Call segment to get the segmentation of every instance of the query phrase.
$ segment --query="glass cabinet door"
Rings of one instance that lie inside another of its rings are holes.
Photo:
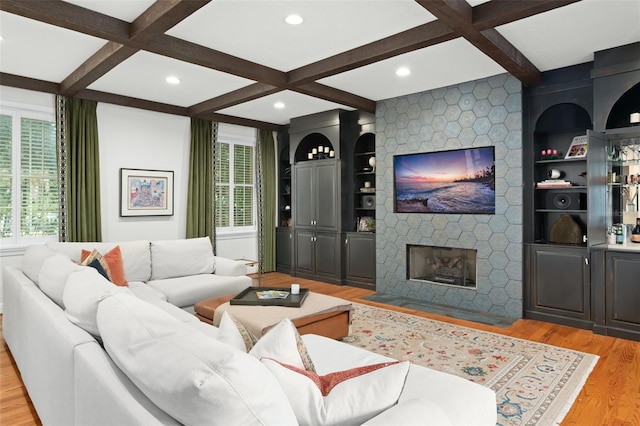
[[[625,235],[627,242],[632,228],[636,223],[636,219],[640,217],[640,199],[639,195],[640,181],[640,130],[637,135],[628,135],[616,136],[610,139],[607,148],[607,223],[608,233],[612,233],[621,225],[626,225]]]

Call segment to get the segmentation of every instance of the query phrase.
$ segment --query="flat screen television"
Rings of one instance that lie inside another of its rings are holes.
[[[400,213],[485,214],[495,214],[495,147],[472,148],[401,155],[394,156],[394,211]]]

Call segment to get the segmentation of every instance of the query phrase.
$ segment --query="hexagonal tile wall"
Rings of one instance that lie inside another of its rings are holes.
[[[507,74],[378,102],[376,108],[377,216],[377,278],[376,289],[379,294],[410,298],[457,308],[474,310],[511,318],[522,318],[522,86],[517,79]],[[483,215],[395,213],[393,205],[393,155],[484,146],[495,146],[496,186],[496,215]],[[406,244],[469,248],[477,250],[477,288],[463,288],[427,282],[408,280],[406,276]]]

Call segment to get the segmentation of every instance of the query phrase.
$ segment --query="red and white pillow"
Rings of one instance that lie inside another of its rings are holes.
[[[362,424],[396,404],[403,390],[410,363],[406,361],[397,361],[359,367],[343,371],[334,372],[321,376],[313,372],[282,363],[271,358],[261,358],[262,362],[277,379],[288,398],[300,425],[317,425]]]
[[[359,424],[363,423],[396,404],[403,390],[410,363],[397,361],[379,363],[331,373],[321,376],[317,374],[312,360],[295,326],[289,319],[285,318],[250,347],[249,354],[259,359],[276,378],[290,402],[298,422],[302,425]],[[246,352],[246,341],[242,336],[244,327],[225,312],[221,321],[218,339],[227,342],[234,341],[233,346]]]

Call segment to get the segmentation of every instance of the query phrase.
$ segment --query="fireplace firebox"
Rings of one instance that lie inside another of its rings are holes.
[[[427,282],[437,284],[471,288],[476,288],[477,263],[476,260],[476,250],[471,249],[418,245],[411,245],[407,244],[407,279],[415,281]]]

